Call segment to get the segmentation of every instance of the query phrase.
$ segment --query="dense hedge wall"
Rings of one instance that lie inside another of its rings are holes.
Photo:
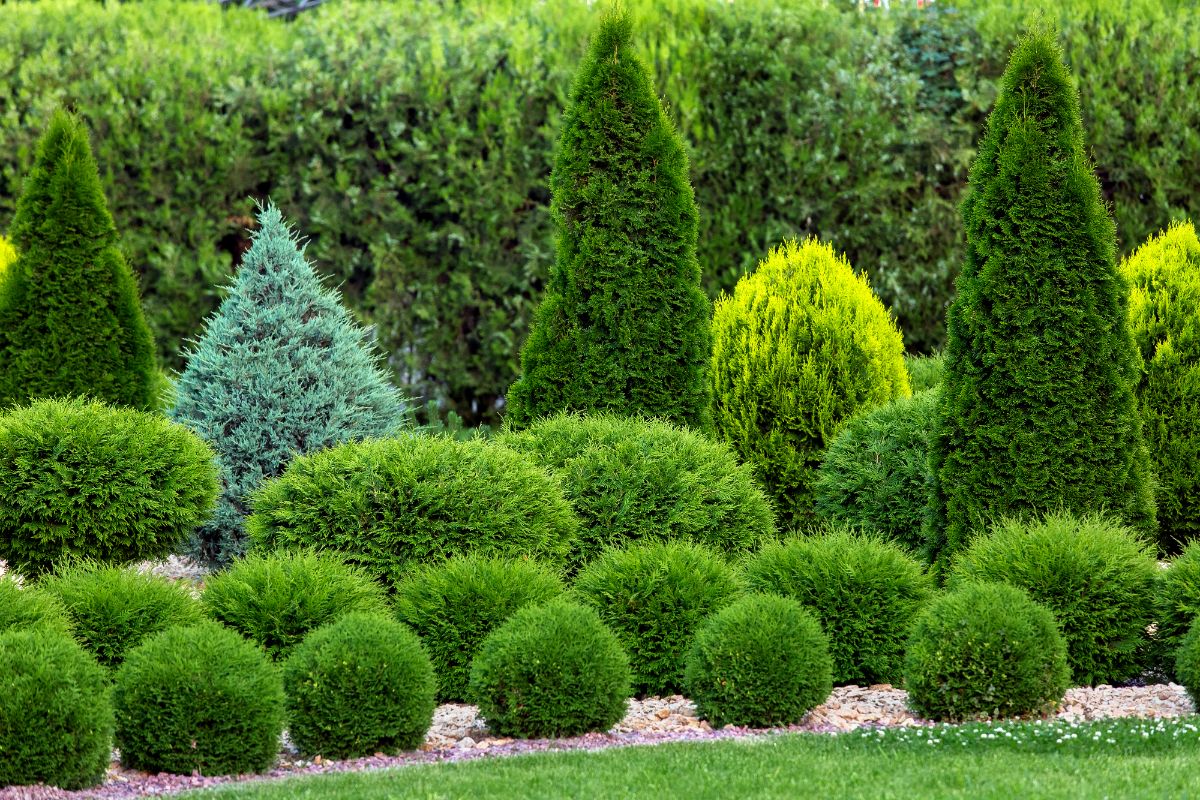
[[[553,255],[547,182],[566,91],[598,13],[581,0],[333,2],[286,23],[254,12],[175,0],[104,6],[85,0],[0,5],[0,230],[6,230],[36,136],[56,104],[75,108],[89,124],[105,187],[130,263],[141,274],[144,305],[163,357],[177,368],[184,337],[195,334],[246,243],[253,195],[299,211],[311,258],[337,274],[352,307],[376,328],[404,390],[419,398],[435,398],[470,422],[494,420],[499,399],[516,375],[518,351]],[[726,288],[784,236],[816,235],[844,251],[897,313],[909,348],[925,350],[942,342],[944,310],[961,257],[962,236],[957,207],[977,136],[1008,53],[1033,9],[1044,8],[1059,23],[1068,61],[1081,89],[1084,123],[1124,253],[1173,218],[1200,215],[1200,172],[1196,171],[1200,109],[1189,64],[1200,46],[1200,9],[1164,0],[961,0],[929,10],[858,14],[814,0],[627,0],[639,32],[637,41],[687,145],[700,214],[699,259],[709,293]]]

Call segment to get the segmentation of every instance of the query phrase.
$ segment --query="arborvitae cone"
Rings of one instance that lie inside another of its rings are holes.
[[[696,250],[698,217],[682,142],[655,95],[649,71],[632,49],[632,25],[626,16],[604,18],[577,77],[563,121],[557,157],[551,181],[553,215],[558,228],[556,260],[522,355],[523,376],[509,390],[506,420],[521,428],[536,418],[562,411],[613,411],[624,414],[644,414],[700,428],[710,426],[707,369],[711,351],[710,304],[701,289]]]

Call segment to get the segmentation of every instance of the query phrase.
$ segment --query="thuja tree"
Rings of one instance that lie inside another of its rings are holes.
[[[707,367],[711,351],[710,304],[701,289],[696,250],[698,218],[683,144],[656,96],[647,67],[634,52],[630,19],[612,14],[602,21],[574,84],[563,120],[556,161],[551,177],[552,213],[558,229],[556,260],[522,354],[522,375],[508,392],[507,422],[518,428],[553,412],[606,410],[627,414],[643,414],[703,429],[710,425]]]
[[[222,470],[223,490],[214,518],[193,537],[191,551],[199,558],[219,566],[244,553],[247,545],[243,525],[250,495],[264,479],[280,475],[294,456],[350,440],[388,435],[408,423],[408,406],[379,369],[365,330],[356,325],[335,291],[324,287],[277,209],[270,205],[259,214],[259,225],[230,291],[190,353],[177,387],[177,404],[171,413],[215,447]]]
[[[76,117],[57,111],[39,145],[9,232],[18,256],[3,272],[0,281],[0,406],[51,396],[89,396],[112,404],[147,410],[156,406],[162,383],[155,366],[152,336],[141,309],[136,279],[117,246],[118,234],[105,199],[85,126]]]
[[[1156,525],[1148,457],[1133,389],[1141,364],[1128,327],[1126,288],[1116,269],[1114,227],[1085,149],[1077,92],[1052,32],[1037,31],[1024,38],[1012,54],[970,176],[970,189],[962,207],[968,251],[957,285],[957,298],[949,311],[945,375],[931,449],[935,480],[931,537],[940,565],[993,518],[1030,516],[1052,511],[1105,512],[1149,533]]]

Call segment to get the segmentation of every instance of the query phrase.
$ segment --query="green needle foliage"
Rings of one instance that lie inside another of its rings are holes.
[[[576,79],[564,117],[551,184],[551,211],[558,229],[556,260],[522,355],[522,377],[509,389],[507,423],[522,428],[537,418],[561,411],[610,410],[627,414],[642,413],[698,428],[710,427],[707,373],[711,347],[709,300],[700,288],[700,271],[696,255],[698,217],[684,147],[655,94],[649,70],[633,50],[630,18],[613,14],[602,21]]]
[[[137,284],[117,245],[117,231],[105,199],[84,124],[61,110],[54,114],[38,148],[36,158],[15,211],[9,236],[20,256],[4,270],[0,285],[0,406],[48,396],[90,396],[112,404],[147,410],[156,408],[161,385],[155,364],[153,339],[141,309]]]
[[[268,205],[259,215],[260,226],[230,291],[197,343],[178,382],[174,418],[192,428],[216,449],[223,472],[223,489],[215,516],[190,540],[193,554],[208,562],[223,565],[246,552],[244,525],[250,495],[265,479],[279,476],[295,456],[348,441],[390,435],[407,423],[410,410],[379,368],[365,331],[355,324],[336,291],[324,287],[278,209]]]
[[[970,176],[970,192],[961,207],[969,246],[948,318],[949,338],[939,412],[931,447],[936,482],[931,535],[941,565],[994,518],[1035,516],[1046,512],[1107,513],[1142,531],[1154,531],[1155,509],[1146,450],[1133,389],[1141,364],[1127,325],[1125,285],[1116,268],[1114,226],[1084,146],[1078,94],[1052,32],[1037,31],[1024,38],[1013,53]]]

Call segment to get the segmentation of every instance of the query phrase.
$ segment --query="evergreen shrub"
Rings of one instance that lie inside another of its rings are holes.
[[[740,464],[728,447],[694,432],[659,421],[626,418],[607,414],[587,415],[563,414],[538,421],[525,431],[503,434],[497,442],[531,457],[537,463],[555,472],[582,522],[571,558],[572,569],[579,568],[607,548],[645,540],[684,540],[706,545],[731,555],[747,551],[775,532],[772,503],[757,483],[750,468]]]
[[[1200,709],[1200,622],[1194,622],[1191,627],[1189,633],[1183,637],[1177,652],[1174,666],[1179,682],[1184,686],[1196,707]]]
[[[800,243],[790,241],[771,251],[754,272],[742,277],[732,295],[720,298],[715,307],[712,375],[716,431],[745,462],[752,465],[774,500],[782,520],[805,524],[813,519],[814,483],[821,456],[841,426],[856,413],[911,394],[903,357],[903,341],[894,319],[871,290],[864,275],[856,275],[848,262],[828,245],[812,239]]]
[[[907,646],[904,674],[911,709],[923,718],[948,722],[1042,715],[1056,709],[1069,685],[1070,673],[1066,645],[1049,610],[1032,601],[1025,591],[1006,584],[968,583],[933,600],[918,616]]]
[[[155,344],[142,312],[136,280],[117,245],[118,233],[105,199],[86,129],[79,119],[59,110],[52,116],[15,209],[9,234],[21,257],[2,273],[0,281],[0,406],[24,404],[41,397],[88,396],[115,405],[147,411],[158,408]]]
[[[915,554],[927,551],[924,533],[933,478],[930,471],[928,446],[938,403],[938,390],[930,389],[895,401],[855,416],[842,427],[823,456],[815,481],[816,513],[823,520],[881,534]]]
[[[1030,598],[1052,612],[1066,643],[1073,682],[1077,685],[1115,684],[1138,676],[1145,666],[1141,655],[1149,643],[1147,628],[1155,619],[1155,597],[1158,584],[1158,568],[1152,553],[1130,530],[1099,517],[1076,518],[1065,514],[1053,514],[1034,524],[1010,521],[997,524],[989,534],[978,538],[951,563],[948,585],[952,587],[969,582],[993,582],[1010,584],[1026,591]]]
[[[149,635],[174,626],[195,624],[203,619],[199,604],[184,584],[126,567],[105,565],[97,562],[80,562],[65,566],[38,585],[62,603],[70,619],[76,639],[106,668],[115,669],[123,661],[125,654]]]
[[[695,702],[699,715],[716,727],[732,725],[764,728],[796,723],[830,695],[832,666],[827,640],[815,616],[793,599],[772,595],[748,595],[711,616],[698,630],[687,659],[684,681],[688,696]]]
[[[534,561],[511,557],[492,557],[468,553],[453,557],[443,563],[425,565],[414,569],[396,586],[394,604],[397,618],[419,635],[433,663],[438,685],[437,697],[442,702],[466,702],[472,661],[484,639],[521,607],[549,601],[563,593],[563,584],[555,571]]]
[[[355,612],[313,631],[292,653],[282,666],[289,736],[303,755],[342,759],[417,749],[432,724],[436,687],[434,669],[417,636],[404,625],[386,617]]]
[[[1151,454],[1157,485],[1157,510],[1159,545],[1165,552],[1178,552],[1186,543],[1200,536],[1200,419],[1200,241],[1191,222],[1177,223],[1149,240],[1121,264],[1122,277],[1130,283],[1129,326],[1145,366],[1135,384],[1147,443]]]
[[[554,566],[564,563],[579,529],[579,522],[555,479],[522,455],[483,440],[457,441],[443,437],[410,437],[349,443],[295,459],[282,476],[265,483],[252,502],[254,513],[247,521],[247,530],[259,548],[304,546],[341,551],[350,563],[361,565],[393,588],[412,567],[472,551],[490,555],[535,558]]]
[[[47,629],[68,638],[72,637],[72,628],[66,610],[56,598],[35,586],[22,585],[11,575],[2,575],[0,579],[0,634],[10,631],[20,631],[36,629]]]
[[[820,534],[768,544],[744,563],[743,570],[748,590],[777,594],[795,599],[816,616],[827,638],[835,685],[891,683],[898,684],[902,678],[904,649],[914,618],[933,596],[934,585],[919,563],[897,546],[873,536],[832,528]]]
[[[719,554],[703,546],[685,542],[647,542],[605,552],[575,576],[572,592],[582,602],[596,609],[604,622],[617,636],[630,659],[633,692],[639,696],[664,696],[682,693],[684,664],[697,628],[703,620],[735,599],[741,592],[741,580]]]
[[[701,286],[701,275],[696,253],[698,217],[684,144],[662,107],[647,66],[633,45],[631,17],[613,12],[601,21],[577,75],[562,119],[551,183],[551,215],[557,228],[556,257],[521,356],[522,375],[508,392],[506,422],[521,428],[544,416],[566,411],[646,414],[700,429],[711,427],[708,369],[711,352],[710,303]]]
[[[277,208],[268,204],[258,215],[259,226],[230,290],[187,357],[187,365],[177,383],[173,418],[193,429],[216,450],[222,469],[222,492],[214,518],[195,533],[189,549],[206,562],[224,565],[244,553],[247,545],[243,525],[251,494],[263,480],[280,475],[294,456],[351,440],[387,436],[407,423],[410,410],[382,372],[367,332],[358,326],[342,304],[338,292],[324,286]]]
[[[111,757],[113,713],[105,671],[74,641],[54,629],[43,628],[0,632],[0,755],[0,787],[45,784],[73,791],[97,785],[104,779]]]
[[[945,372],[930,454],[936,482],[928,534],[940,569],[977,534],[1001,518],[1036,517],[1047,512],[1105,513],[1150,534],[1156,522],[1149,459],[1133,389],[1142,366],[1127,323],[1127,289],[1116,268],[1114,226],[1085,148],[1078,93],[1053,34],[1042,29],[1025,36],[1013,51],[971,173],[970,189],[962,207],[968,252],[957,282],[957,297],[949,309]]]
[[[1182,553],[1171,560],[1167,569],[1161,572],[1157,595],[1158,599],[1156,639],[1163,644],[1168,654],[1173,653],[1200,614],[1200,542],[1193,542],[1186,547]]]
[[[210,576],[200,600],[207,615],[260,645],[273,660],[281,660],[314,629],[352,612],[386,614],[390,611],[384,589],[365,571],[349,566],[335,553],[297,551],[291,552],[253,553],[239,560],[228,570]]]
[[[565,737],[609,729],[624,717],[630,690],[629,662],[616,636],[604,625],[595,610],[561,598],[521,608],[484,640],[472,665],[469,694],[493,734],[518,738]]]
[[[914,395],[939,386],[942,382],[945,360],[944,354],[940,352],[932,355],[915,355],[905,353],[905,363]]]
[[[204,621],[196,625],[171,628],[153,635],[130,652],[115,675],[113,698],[116,717],[115,739],[124,767],[154,773],[221,775],[266,771],[275,761],[284,720],[284,697],[280,675],[261,649],[235,632],[214,622]]]
[[[0,235],[0,275],[2,275],[9,265],[17,260],[17,252],[6,237]]]
[[[0,418],[0,556],[15,570],[29,574],[48,572],[58,560],[74,556],[121,563],[163,557],[173,552],[210,513],[217,491],[217,476],[211,449],[189,430],[156,414],[109,407],[95,401],[54,399],[12,409]]]

